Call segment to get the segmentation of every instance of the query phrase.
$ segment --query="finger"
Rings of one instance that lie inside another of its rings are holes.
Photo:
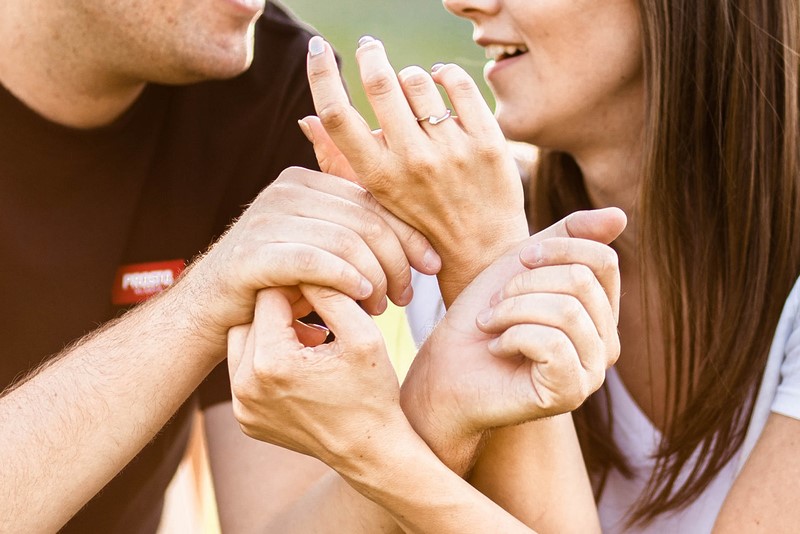
[[[330,331],[324,326],[313,324],[307,324],[300,321],[294,321],[293,326],[296,335],[300,343],[306,347],[315,347],[324,343],[327,339],[330,333]]]
[[[501,358],[515,358],[521,355],[531,362],[529,378],[532,382],[531,394],[537,407],[544,410],[547,415],[569,411],[578,407],[587,397],[591,388],[587,384],[587,377],[581,366],[578,354],[568,337],[561,330],[541,325],[519,325],[509,329],[490,343],[489,350],[495,356]]]
[[[359,46],[356,52],[356,58],[359,68],[362,83],[367,97],[384,134],[388,146],[392,148],[392,139],[400,140],[405,146],[410,140],[421,139],[422,134],[401,87],[394,70],[389,62],[382,43],[378,40],[365,35],[359,42]]]
[[[295,286],[301,283],[309,283],[333,288],[346,294],[357,301],[371,297],[373,290],[372,283],[366,278],[352,265],[335,254],[317,247],[301,243],[270,243],[259,247],[247,259],[249,264],[243,267],[252,271],[243,277],[247,280],[255,280],[253,290],[274,287]]]
[[[315,116],[308,116],[298,122],[303,132],[313,145],[317,161],[321,170],[326,173],[333,175],[358,183],[358,178],[348,160],[336,145],[323,126],[319,118]]]
[[[323,126],[358,174],[365,174],[380,166],[382,154],[381,148],[363,119],[351,105],[343,84],[332,49],[320,36],[314,36],[309,42],[309,53],[307,61],[307,72],[315,108]]]
[[[399,297],[411,281],[410,268],[406,256],[389,226],[373,213],[337,197],[329,197],[327,204],[322,196],[322,202],[314,202],[312,206],[298,206],[297,214],[303,218],[301,226],[291,218],[275,221],[271,231],[283,241],[304,244],[335,255],[357,269],[372,285],[372,293],[366,298],[362,299],[366,310],[379,315],[385,310],[387,291],[394,300]],[[323,208],[326,219],[316,218]],[[333,207],[326,209],[326,204]]]
[[[336,335],[336,339],[333,343],[337,345],[336,352],[346,356],[363,357],[369,358],[386,357],[385,348],[380,331],[372,318],[363,311],[353,300],[342,294],[329,288],[307,285],[303,284],[300,288],[307,300],[311,303],[315,310]]]
[[[577,211],[531,237],[532,242],[554,237],[575,237],[597,241],[604,244],[609,244],[620,235],[626,226],[627,220],[624,212],[618,208],[613,207],[594,210]]]
[[[294,330],[295,319],[292,312],[291,304],[279,288],[261,289],[257,294],[252,328],[254,337],[254,346],[257,358],[291,354],[302,347]]]
[[[589,268],[604,290],[613,311],[614,319],[618,321],[619,313],[619,303],[621,287],[619,264],[617,253],[611,247],[591,240],[575,238],[550,238],[528,246],[520,250],[520,259],[527,267],[536,268],[546,265],[559,265],[582,264]],[[574,272],[573,275],[580,277],[580,273]],[[582,282],[576,278],[575,283]]]
[[[558,329],[567,336],[578,355],[583,368],[594,373],[606,369],[608,357],[605,344],[603,343],[592,319],[580,301],[570,295],[563,295],[551,293],[534,293],[503,300],[494,307],[491,320],[501,324],[503,328],[495,331],[511,330],[521,325],[534,324]]]
[[[398,239],[408,261],[412,267],[425,274],[435,274],[441,269],[441,259],[423,234],[399,218],[383,206],[367,191],[363,187],[320,173],[310,173],[301,175],[297,178],[308,187],[332,195],[333,197],[346,199],[357,205],[370,210],[378,215],[392,230]],[[331,205],[330,209],[325,210],[324,214],[335,216],[337,206]],[[300,207],[312,205],[306,202],[305,204],[299,203]],[[338,222],[342,223],[342,219],[338,218]],[[309,216],[308,211],[302,211]],[[351,228],[357,231],[357,226]]]
[[[460,130],[456,121],[445,119],[450,112],[442,99],[430,74],[417,66],[410,66],[401,70],[398,74],[398,79],[404,94],[412,111],[421,127],[430,134],[435,131]],[[437,123],[433,125],[431,118]]]
[[[603,343],[614,345],[618,338],[616,330],[616,321],[612,307],[603,288],[591,270],[584,265],[577,264],[546,266],[521,273],[513,277],[504,287],[501,293],[503,299],[494,306],[478,315],[477,327],[487,333],[499,333],[515,324],[525,322],[530,311],[525,308],[503,305],[506,300],[529,294],[544,293],[551,293],[571,296],[578,300],[588,313]]]
[[[474,81],[460,66],[453,64],[436,64],[432,70],[432,76],[434,81],[443,87],[461,124],[467,131],[484,136],[488,134],[498,138],[503,138],[502,133],[492,112]]]
[[[227,343],[227,357],[229,374],[229,378],[233,379],[240,365],[251,328],[251,324],[240,325],[230,328],[228,332]]]

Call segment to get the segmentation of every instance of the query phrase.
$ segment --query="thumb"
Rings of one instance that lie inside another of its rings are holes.
[[[537,241],[554,237],[572,237],[592,240],[605,244],[609,244],[620,235],[627,225],[627,217],[621,209],[614,207],[600,209],[579,211],[569,215],[547,228],[534,235]]]
[[[358,183],[358,178],[350,163],[334,142],[322,124],[318,117],[313,115],[303,118],[298,122],[304,134],[309,140],[313,144],[316,157],[321,171],[330,174]]]

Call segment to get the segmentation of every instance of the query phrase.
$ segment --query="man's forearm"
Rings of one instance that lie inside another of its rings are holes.
[[[193,321],[181,299],[183,290],[177,286],[78,342],[36,373],[29,379],[0,398],[0,532],[56,531],[135,456],[154,436],[224,354],[224,347],[197,335]]]

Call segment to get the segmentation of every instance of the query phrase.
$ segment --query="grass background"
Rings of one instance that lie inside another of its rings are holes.
[[[281,3],[301,19],[315,28],[331,43],[342,59],[344,76],[354,104],[371,125],[377,126],[360,85],[354,55],[358,39],[364,35],[370,35],[383,41],[392,64],[398,71],[407,65],[419,65],[427,70],[436,62],[454,62],[465,68],[478,83],[485,98],[493,104],[490,91],[483,81],[482,70],[486,60],[482,51],[471,39],[472,25],[467,20],[459,18],[446,11],[439,0],[282,0]]]

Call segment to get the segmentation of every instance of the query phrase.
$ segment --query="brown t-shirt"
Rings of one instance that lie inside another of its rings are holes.
[[[294,165],[317,168],[313,151],[295,122],[314,111],[305,74],[306,45],[311,34],[271,4],[257,25],[255,63],[246,73],[234,79],[176,87],[149,85],[130,110],[108,127],[80,131],[54,124],[38,116],[0,86],[0,327],[0,390],[75,340],[126,309],[112,302],[112,287],[119,267],[176,260],[189,260],[206,249],[250,200],[285,168]],[[149,446],[64,528],[64,532],[154,532],[158,524],[165,490],[183,454],[191,422],[189,408],[196,403],[207,405],[231,398],[226,371],[219,367]]]

